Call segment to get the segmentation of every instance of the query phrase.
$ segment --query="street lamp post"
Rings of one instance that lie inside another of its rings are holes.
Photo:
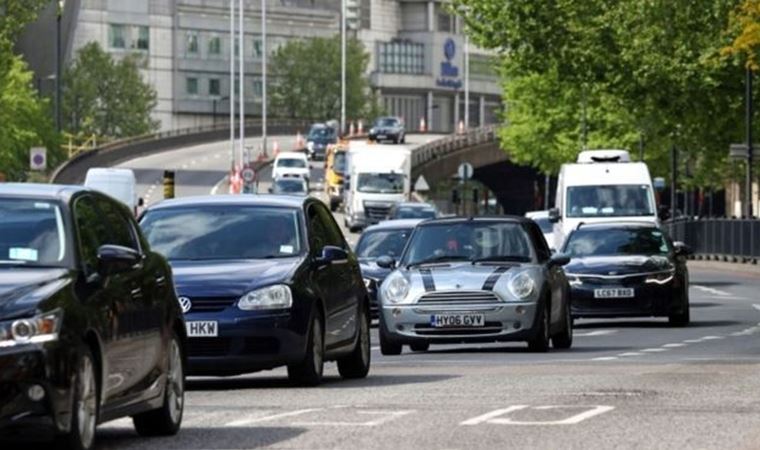
[[[245,160],[245,82],[244,59],[245,50],[244,49],[244,7],[243,0],[239,0],[238,7],[238,16],[239,62],[239,112],[239,143],[241,167],[249,162]]]
[[[267,49],[267,33],[266,0],[261,0],[261,22],[262,44],[262,65],[261,69],[262,73],[262,145],[264,157],[268,157],[267,150],[267,58],[268,54]]]
[[[746,198],[745,217],[750,218],[753,214],[753,180],[752,176],[753,156],[752,130],[753,102],[753,73],[751,68],[747,65],[746,72],[746,133],[747,159],[745,189],[745,200]]]
[[[56,90],[55,95],[55,117],[56,131],[60,132],[62,128],[61,112],[62,84],[62,79],[61,75],[62,69],[62,51],[61,24],[63,12],[65,4],[65,0],[59,0],[56,18],[56,45],[55,68],[56,72],[55,79],[55,86]]]
[[[346,130],[346,36],[347,32],[346,27],[347,0],[341,0],[341,81],[341,92],[340,115],[340,135],[344,134]]]
[[[235,0],[229,0],[230,10],[229,12],[230,16],[230,35],[229,39],[230,51],[230,80],[229,87],[230,109],[229,118],[230,126],[230,158],[231,170],[235,170],[235,116],[235,45]]]

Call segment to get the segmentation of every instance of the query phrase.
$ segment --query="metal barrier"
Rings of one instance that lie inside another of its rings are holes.
[[[415,149],[412,155],[412,167],[415,168],[434,160],[467,148],[495,141],[496,135],[497,125],[490,125],[482,127],[470,129],[464,133],[451,135],[423,145]]]
[[[736,262],[757,263],[760,258],[760,219],[703,218],[699,219],[681,218],[667,222],[663,225],[673,240],[684,242],[692,248],[697,259],[712,259]]]

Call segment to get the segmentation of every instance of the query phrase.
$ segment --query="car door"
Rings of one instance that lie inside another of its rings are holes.
[[[564,314],[567,300],[566,289],[566,281],[563,267],[548,264],[551,258],[551,252],[537,224],[532,223],[527,225],[530,237],[539,263],[548,266],[546,272],[548,287],[551,293],[551,313],[550,322],[553,326],[563,323]]]
[[[357,324],[356,320],[358,307],[360,299],[358,295],[363,287],[359,271],[358,263],[335,220],[326,207],[320,204],[315,204],[326,233],[327,244],[344,250],[348,253],[348,257],[345,261],[333,262],[330,275],[334,284],[334,289],[332,302],[334,303],[334,331],[337,344],[353,340],[356,334]]]

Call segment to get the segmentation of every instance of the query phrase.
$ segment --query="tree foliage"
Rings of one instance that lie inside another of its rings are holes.
[[[155,89],[142,79],[140,72],[141,62],[141,55],[129,55],[120,60],[116,60],[93,41],[81,48],[73,61],[64,73],[63,120],[66,130],[76,134],[82,133],[114,138],[134,136],[148,133],[156,130],[159,124],[151,118],[151,113],[157,102]]]
[[[640,137],[645,144],[647,160],[656,175],[667,175],[668,150],[675,144],[690,168],[685,183],[697,185],[719,185],[726,176],[728,145],[742,138],[743,73],[735,60],[721,56],[721,49],[731,42],[726,30],[738,0],[647,0],[624,2],[609,0],[550,0],[539,2],[531,0],[454,0],[454,7],[463,12],[468,29],[474,40],[484,47],[496,50],[501,56],[501,70],[507,107],[500,133],[502,145],[516,160],[533,165],[548,173],[555,172],[561,163],[572,160],[585,144],[589,148],[623,147],[636,150]]]
[[[754,71],[758,71],[760,67],[759,55],[760,51],[760,0],[744,0],[736,9],[732,15],[729,28],[729,32],[734,38],[730,45],[724,47],[723,54],[729,56],[737,55],[742,56],[746,59],[747,63]]]
[[[316,38],[290,41],[278,49],[271,59],[270,65],[272,72],[273,82],[271,102],[275,114],[283,117],[322,120],[337,118],[340,114],[340,36],[329,38]],[[346,49],[346,114],[348,118],[370,117],[376,104],[369,90],[368,82],[365,75],[370,56],[357,39],[348,39]]]

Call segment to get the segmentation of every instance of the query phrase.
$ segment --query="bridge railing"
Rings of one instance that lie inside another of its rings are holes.
[[[760,258],[760,219],[702,218],[695,219],[689,218],[680,218],[665,223],[664,226],[673,240],[684,242],[692,248],[697,259],[721,260],[734,262],[757,263]]]
[[[496,138],[497,125],[489,125],[472,129],[460,134],[456,134],[439,139],[423,145],[415,149],[412,155],[412,166],[413,170],[429,162],[455,152],[482,144],[493,142]]]

